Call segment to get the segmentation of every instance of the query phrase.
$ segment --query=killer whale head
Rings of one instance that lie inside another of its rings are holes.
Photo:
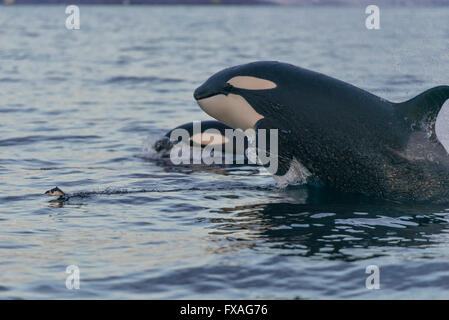
[[[253,128],[257,121],[264,118],[263,111],[259,103],[250,100],[248,97],[255,94],[259,96],[259,101],[269,101],[272,93],[282,90],[284,84],[288,83],[288,79],[281,77],[286,72],[278,72],[283,64],[273,61],[261,61],[227,68],[213,75],[199,87],[194,92],[194,98],[202,109],[209,115],[235,129],[239,128],[243,130]]]
[[[230,127],[218,121],[212,120],[207,121],[195,121],[199,128],[199,132],[195,132],[195,122],[186,123],[178,126],[172,129],[165,134],[163,138],[157,141],[154,145],[154,149],[158,152],[162,150],[170,150],[173,146],[175,144],[181,141],[181,137],[177,137],[177,139],[173,141],[170,139],[173,132],[178,129],[184,129],[188,134],[191,147],[198,147],[203,148],[207,145],[212,144],[220,144],[225,145],[227,142],[227,138],[225,137],[225,133],[226,129],[231,129]],[[207,131],[211,129],[214,129],[214,134]]]
[[[196,100],[200,100],[220,94],[227,95],[231,92],[233,87],[239,87],[256,90],[259,89],[271,89],[276,87],[276,82],[280,77],[275,74],[281,63],[274,61],[260,61],[226,68],[216,73],[210,77],[199,87],[194,92],[194,97]]]
[[[275,114],[283,118],[285,114],[289,114],[295,109],[294,98],[292,87],[296,86],[298,77],[303,69],[292,65],[275,61],[260,61],[237,66],[225,69],[214,74],[204,83],[194,91],[194,97],[203,111],[218,120],[235,129],[253,129],[257,130],[256,148],[258,156],[269,156],[264,160],[258,159],[268,168],[270,173],[280,176],[287,175],[292,167],[291,163],[300,163],[299,157],[293,158],[289,149],[296,147],[289,143],[283,143],[282,151],[278,149],[277,132],[281,130],[284,137],[291,134],[285,121],[281,123]],[[286,179],[290,182],[294,180],[304,181],[303,176],[311,175],[304,166],[299,165],[303,170],[292,178]],[[258,139],[260,130],[264,132],[269,139]],[[272,140],[270,129],[275,129],[275,135]],[[282,113],[278,112],[281,105],[286,106]]]
[[[164,158],[165,157],[169,157],[173,148],[179,144],[182,146],[182,142],[187,144],[191,148],[197,148],[202,150],[214,148],[215,151],[218,150],[222,153],[223,157],[225,152],[232,153],[235,158],[239,158],[243,157],[245,163],[247,163],[246,153],[249,146],[248,136],[242,136],[242,140],[243,144],[242,148],[238,148],[233,142],[231,145],[231,139],[236,137],[226,135],[226,131],[229,130],[233,131],[233,129],[225,124],[215,120],[207,120],[205,121],[196,121],[183,124],[176,127],[167,132],[164,136],[157,140],[153,145],[153,149]],[[181,129],[186,135],[180,134]]]

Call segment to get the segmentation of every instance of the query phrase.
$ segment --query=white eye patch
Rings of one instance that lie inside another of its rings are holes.
[[[441,108],[436,120],[435,127],[435,131],[437,138],[439,141],[444,147],[449,154],[449,100],[446,100],[446,101]]]
[[[259,78],[250,76],[236,76],[227,81],[228,83],[237,88],[252,90],[260,90],[271,89],[276,88],[277,85],[273,82],[269,80]]]
[[[215,134],[205,132],[201,133],[198,133],[194,135],[189,139],[198,145],[206,145],[210,144],[213,145],[224,144],[228,142],[228,138],[225,137],[220,134]]]

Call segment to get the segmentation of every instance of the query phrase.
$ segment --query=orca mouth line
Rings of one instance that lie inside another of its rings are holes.
[[[234,87],[230,83],[226,83],[223,88],[222,88],[218,90],[212,90],[209,88],[201,86],[197,88],[194,92],[193,96],[196,101],[212,97],[220,94],[227,95],[231,92]]]
[[[198,90],[195,90],[194,95],[194,97],[196,101],[212,97],[219,94],[220,93],[205,93],[207,92],[203,93],[197,93]]]

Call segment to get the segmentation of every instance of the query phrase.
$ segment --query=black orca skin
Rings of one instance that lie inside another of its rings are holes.
[[[435,122],[442,105],[449,97],[449,86],[441,86],[430,89],[410,100],[402,103],[393,103],[347,83],[322,74],[284,63],[272,61],[261,61],[229,68],[216,73],[194,92],[194,98],[199,100],[221,94],[227,95],[232,94],[242,96],[256,112],[264,117],[255,124],[255,129],[279,129],[279,168],[276,175],[284,175],[288,170],[291,161],[294,157],[323,184],[341,191],[361,194],[396,201],[405,201],[449,203],[449,155],[437,138],[435,132]],[[249,76],[271,81],[277,84],[275,88],[260,90],[237,88],[227,82],[235,76]]]

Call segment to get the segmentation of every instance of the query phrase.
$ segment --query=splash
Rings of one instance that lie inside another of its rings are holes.
[[[286,187],[289,185],[299,185],[306,184],[308,179],[312,175],[309,170],[305,167],[294,157],[292,161],[291,161],[289,169],[285,175],[279,176],[273,175],[277,185],[282,188]]]

